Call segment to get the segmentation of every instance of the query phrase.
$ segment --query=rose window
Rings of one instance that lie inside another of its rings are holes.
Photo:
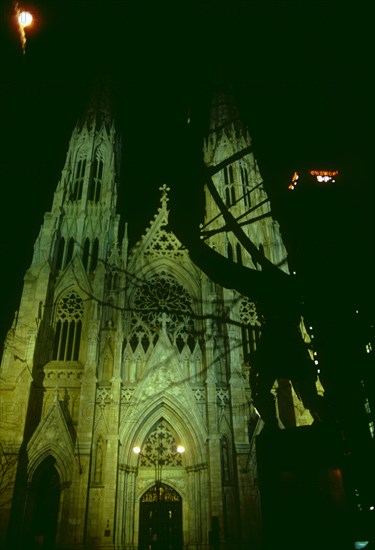
[[[133,315],[131,323],[131,331],[132,335],[131,344],[133,348],[141,342],[146,352],[151,339],[155,344],[155,339],[149,335],[159,333],[161,328],[165,329],[181,351],[186,342],[190,347],[194,346],[192,339],[194,332],[194,326],[192,318],[191,298],[182,285],[164,271],[141,284],[135,294]]]

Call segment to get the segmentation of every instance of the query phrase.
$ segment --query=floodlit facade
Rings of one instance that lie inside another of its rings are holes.
[[[122,219],[117,209],[121,144],[106,98],[97,96],[73,131],[62,175],[55,191],[51,211],[46,213],[35,246],[31,265],[26,273],[20,305],[5,342],[0,375],[2,468],[1,538],[11,548],[86,548],[147,549],[156,547],[173,549],[230,548],[257,548],[261,535],[260,499],[257,482],[256,437],[263,424],[252,404],[249,382],[251,356],[256,348],[262,326],[253,303],[233,290],[225,289],[213,282],[191,261],[188,251],[168,228],[168,187],[160,188],[160,207],[139,241],[129,249],[127,236],[119,238]],[[206,166],[224,165],[212,178],[226,207],[240,220],[244,231],[267,258],[288,273],[287,256],[277,223],[271,216],[269,202],[252,149],[248,131],[237,119],[232,98],[218,93],[213,101],[209,134],[203,146]],[[233,235],[225,231],[217,204],[206,189],[206,217],[202,229],[210,245],[224,257],[253,269],[260,269]],[[297,399],[289,384],[281,381],[274,386],[278,405],[285,394],[296,425],[311,424],[312,418]],[[233,163],[223,162],[234,155]]]

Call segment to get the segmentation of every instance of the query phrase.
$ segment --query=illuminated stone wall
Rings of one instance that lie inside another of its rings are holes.
[[[126,236],[118,242],[120,218],[116,210],[120,143],[111,116],[97,118],[92,107],[73,132],[61,178],[54,195],[51,211],[46,213],[34,250],[32,264],[26,274],[20,307],[5,342],[0,381],[1,404],[0,437],[9,462],[5,504],[2,508],[2,539],[7,531],[10,544],[30,545],[38,538],[55,539],[60,548],[137,548],[141,529],[140,512],[145,495],[152,495],[155,482],[155,458],[151,460],[155,432],[166,440],[160,479],[182,505],[182,540],[185,548],[207,548],[211,532],[219,537],[224,548],[227,541],[255,549],[261,533],[254,440],[263,425],[251,403],[249,367],[244,354],[256,350],[261,325],[254,304],[237,293],[214,285],[192,262],[176,236],[168,230],[168,187],[161,188],[160,206],[144,235],[129,252]],[[204,148],[207,165],[217,164],[244,147],[247,153],[214,179],[220,193],[238,217],[242,212],[247,220],[253,205],[257,216],[269,212],[269,205],[252,151],[249,134],[232,126],[227,133],[211,134]],[[267,215],[246,230],[255,243],[263,246],[266,256],[287,271],[286,254],[276,221]],[[38,481],[44,474],[60,481],[53,495],[57,495],[56,526],[44,524],[37,512],[42,496]],[[209,242],[222,254],[249,267],[256,267],[230,236],[221,231]],[[207,192],[206,221],[210,228],[218,228],[217,207]],[[177,459],[171,457],[180,443],[186,451]],[[133,447],[140,446],[142,455],[135,455]]]

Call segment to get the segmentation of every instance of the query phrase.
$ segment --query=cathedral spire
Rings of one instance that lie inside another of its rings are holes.
[[[109,130],[113,122],[114,117],[112,92],[113,84],[109,75],[107,74],[100,74],[95,77],[87,103],[86,109],[78,121],[79,128],[81,128],[86,124],[89,130],[94,127],[99,128],[104,124],[107,130]]]
[[[239,111],[234,86],[227,70],[220,66],[214,78],[209,123],[209,132],[204,147],[204,162],[211,172],[213,183],[220,198],[230,214],[236,219],[244,234],[267,259],[284,271],[288,271],[286,251],[282,241],[277,222],[272,217],[270,204],[253,150],[252,139]],[[207,243],[223,256],[253,269],[262,269],[255,258],[249,255],[222,218],[217,204],[206,185],[206,214],[203,229],[203,235]]]
[[[84,114],[73,129],[61,178],[54,195],[52,210],[42,227],[36,243],[33,263],[34,267],[49,259],[52,270],[62,272],[76,255],[80,256],[84,269],[89,273],[94,272],[101,258],[106,258],[118,238],[118,228],[119,220],[116,213],[121,155],[121,140],[116,130],[112,110],[112,101],[109,85],[109,80],[107,76],[97,78],[89,101]]]
[[[224,129],[227,133],[229,128],[232,124],[237,135],[246,133],[246,129],[241,119],[235,94],[234,87],[228,74],[228,69],[220,65],[217,69],[213,81],[213,89],[211,99],[209,122],[209,133],[221,133]]]

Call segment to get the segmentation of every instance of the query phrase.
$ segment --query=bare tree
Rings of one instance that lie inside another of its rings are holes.
[[[0,441],[0,511],[3,509],[8,508],[12,498],[12,491],[18,460],[18,455],[9,447],[4,443]]]
[[[196,145],[194,131],[190,131],[185,150],[189,153],[184,166],[201,166],[194,175],[201,190],[206,185],[224,220],[223,231],[232,232],[254,261],[262,267],[261,271],[255,270],[234,262],[222,256],[204,242],[198,225],[194,226],[187,222],[184,212],[191,211],[187,206],[191,189],[185,185],[180,185],[180,189],[190,189],[181,202],[176,201],[172,215],[171,224],[175,233],[188,250],[191,258],[202,271],[215,282],[223,287],[234,289],[257,304],[257,308],[264,318],[261,341],[252,362],[251,381],[254,402],[264,420],[270,425],[277,426],[277,422],[271,389],[275,380],[279,378],[289,379],[305,406],[316,420],[322,420],[327,414],[326,404],[318,394],[315,384],[318,375],[303,343],[299,327],[302,315],[301,305],[302,301],[301,290],[296,279],[286,273],[266,258],[263,252],[258,249],[244,231],[240,220],[236,220],[224,203],[218,192],[212,179],[213,175],[242,156],[248,154],[248,147],[215,166],[207,168]],[[282,354],[283,361],[279,360]]]

